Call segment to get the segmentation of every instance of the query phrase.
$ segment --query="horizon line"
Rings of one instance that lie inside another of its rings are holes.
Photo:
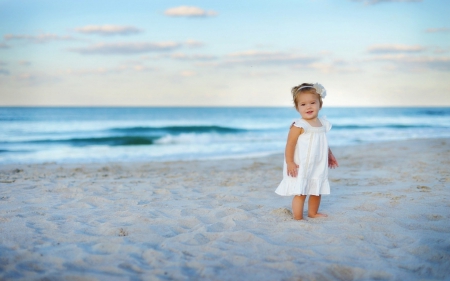
[[[294,106],[278,105],[270,106],[272,105],[258,105],[254,106],[250,105],[0,105],[0,108],[294,108]],[[324,108],[449,108],[450,105],[427,105],[423,106],[415,105],[349,105],[343,106],[341,105],[325,106]]]

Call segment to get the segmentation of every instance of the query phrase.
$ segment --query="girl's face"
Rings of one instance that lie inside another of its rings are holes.
[[[296,97],[298,104],[298,105],[297,109],[303,119],[307,120],[311,120],[317,118],[320,109],[320,103],[318,95],[313,93],[301,93]]]

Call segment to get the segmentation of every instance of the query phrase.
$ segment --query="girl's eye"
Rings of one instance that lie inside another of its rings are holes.
[[[305,106],[305,104],[301,104],[301,106]]]
[[[315,104],[315,102],[312,102],[312,104]]]

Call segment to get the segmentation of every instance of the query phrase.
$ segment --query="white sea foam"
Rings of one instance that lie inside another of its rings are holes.
[[[274,151],[283,152],[289,127],[293,120],[300,117],[292,108],[95,108],[7,108],[0,108],[0,163],[48,161],[105,161],[129,159],[147,159],[151,161],[193,159],[201,159],[213,157],[238,157],[249,154],[270,153]],[[450,138],[450,108],[324,108],[322,112],[334,126],[329,135],[330,146],[350,145],[362,143],[423,138]]]

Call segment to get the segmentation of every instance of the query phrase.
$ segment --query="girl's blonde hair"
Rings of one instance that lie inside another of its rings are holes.
[[[311,83],[303,83],[299,85],[292,88],[291,91],[294,103],[296,110],[298,106],[297,97],[300,93],[308,93],[317,94],[319,99],[320,107],[321,108],[323,103],[322,98],[317,92],[315,88],[313,88],[313,84]]]

